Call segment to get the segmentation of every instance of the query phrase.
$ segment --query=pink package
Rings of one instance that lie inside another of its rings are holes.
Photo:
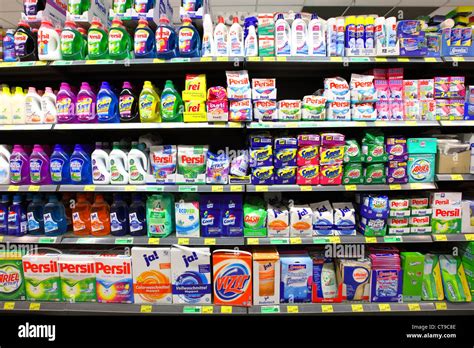
[[[320,167],[320,177],[319,181],[321,185],[342,185],[343,167],[342,165],[324,165]]]
[[[404,116],[405,120],[419,120],[420,118],[420,104],[419,100],[404,100]]]
[[[377,115],[377,120],[389,120],[390,118],[390,104],[389,100],[381,100],[377,101],[375,105],[376,105]]]
[[[344,146],[345,144],[345,135],[338,133],[322,133],[321,136],[321,145],[326,147],[339,146]]]
[[[374,78],[375,80],[382,79],[386,79],[387,77],[387,69],[377,68],[373,68],[375,69],[370,69],[367,73],[367,75],[371,75],[375,77]]]
[[[402,100],[403,96],[403,80],[389,80],[388,83],[389,83],[390,93],[390,99],[401,100]]]
[[[451,76],[449,79],[449,98],[465,98],[465,77],[461,76]]]
[[[403,80],[403,99],[404,101],[409,100],[415,100],[419,99],[418,94],[418,80]]]
[[[317,145],[319,146],[321,143],[321,138],[319,134],[299,134],[297,138],[298,142],[298,146],[300,147],[304,146]]]
[[[418,80],[418,95],[420,100],[430,100],[434,98],[434,79],[420,79],[422,80]]]
[[[448,77],[435,77],[434,80],[435,86],[435,90],[434,94],[436,99],[442,99],[447,98],[449,97],[450,87],[450,78]]]
[[[436,100],[421,100],[420,103],[420,115],[422,120],[426,120],[427,121],[436,119]]]
[[[389,68],[387,72],[387,78],[390,80],[403,80],[404,76],[404,69],[402,68]]]
[[[450,110],[450,104],[448,99],[437,99],[436,102],[436,120],[449,120]]]
[[[225,88],[221,86],[213,86],[215,87],[210,87],[208,90],[208,94],[207,99],[208,101],[213,100],[226,100],[227,98],[227,93]]]
[[[385,80],[376,80],[375,79],[374,84],[377,94],[378,101],[379,100],[386,100],[390,98],[390,91],[388,81],[388,80],[383,79]]]
[[[391,100],[389,101],[390,105],[390,120],[395,120],[400,121],[404,120],[404,114],[403,101],[401,100]]]
[[[464,99],[451,99],[449,105],[450,109],[450,113],[449,115],[451,120],[463,120],[464,118]]]
[[[319,185],[320,181],[320,167],[317,165],[305,165],[307,166],[298,167],[297,172],[297,184],[300,185]]]

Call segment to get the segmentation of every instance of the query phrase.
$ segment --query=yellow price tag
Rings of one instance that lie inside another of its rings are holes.
[[[333,62],[342,62],[343,58],[342,60],[342,57],[330,57],[330,61]]]
[[[212,306],[202,306],[202,313],[205,314],[213,314],[214,307]]]
[[[385,312],[391,311],[391,307],[390,304],[383,303],[378,305],[380,311]]]
[[[380,57],[376,57],[375,60],[377,62],[386,62],[388,61],[387,58]]]
[[[322,312],[325,313],[332,313],[334,310],[332,305],[322,305],[321,308],[322,308]]]
[[[153,59],[153,63],[155,64],[156,63],[163,63],[166,61],[163,59]]]
[[[441,234],[437,234],[439,235],[433,235],[436,242],[437,241],[446,241],[448,240],[447,235]]]
[[[230,187],[230,191],[233,192],[242,192],[243,190],[243,186],[239,185],[233,185]]]
[[[414,190],[419,190],[424,188],[423,184],[419,183],[412,183],[411,185],[410,183],[410,188]]]
[[[203,57],[199,60],[202,62],[208,62],[212,61],[212,57]]]
[[[357,122],[357,126],[362,127],[367,127],[367,122],[363,121],[357,121],[356,124]]]
[[[268,192],[268,186],[262,185],[257,185],[256,188],[256,192]]]
[[[152,306],[150,305],[141,305],[140,310],[141,313],[151,313],[152,311]]]
[[[97,61],[95,60],[86,60],[86,65],[92,65],[97,64]]]
[[[375,237],[365,237],[365,242],[368,243],[377,243],[377,238]]]
[[[333,244],[340,244],[341,242],[341,240],[339,236],[330,236],[329,238],[329,242]]]
[[[389,187],[390,190],[401,190],[401,185],[399,184],[390,184]]]
[[[302,186],[300,186],[300,190],[304,192],[311,191],[312,191],[312,186],[304,185]]]
[[[345,190],[348,191],[356,191],[357,189],[357,185],[345,185]]]
[[[351,305],[352,311],[353,312],[364,312],[364,309],[362,304],[353,304]]]
[[[260,57],[248,57],[247,60],[250,61],[254,62],[259,61],[260,61]]]
[[[178,238],[178,244],[181,245],[189,245],[190,241],[189,243],[189,238]]]
[[[137,186],[126,186],[125,189],[126,192],[135,192],[137,188],[135,187]]]
[[[437,62],[437,59],[433,57],[427,57],[423,59],[427,62]]]
[[[410,120],[412,121],[406,121],[406,123],[404,123],[408,126],[417,126],[417,121],[416,121]]]
[[[436,310],[447,310],[447,303],[445,302],[437,302],[436,304],[435,302],[435,306]]]
[[[273,62],[275,61],[275,57],[264,57],[262,58],[264,62]]]
[[[20,187],[15,185],[11,185],[8,187],[8,191],[11,192],[15,192],[19,191],[19,189]]]
[[[5,302],[3,308],[5,310],[13,310],[15,307],[15,302]]]
[[[464,61],[465,60],[464,57],[453,57],[453,61],[459,61],[457,62],[461,61]]]
[[[257,238],[247,238],[247,244],[250,245],[258,245],[259,243],[259,239]]]
[[[474,234],[466,234],[464,235],[466,240],[467,241],[474,241]]]
[[[95,186],[93,185],[87,185],[84,187],[84,191],[89,192],[95,191]]]
[[[159,245],[160,243],[160,238],[149,238],[148,240],[148,244],[151,245]]]
[[[226,314],[231,314],[232,312],[232,306],[221,306],[221,313]]]
[[[204,241],[204,245],[216,245],[216,239],[214,238],[205,238]]]
[[[3,242],[4,238],[4,236],[0,236],[0,242]]]
[[[216,186],[212,186],[212,192],[223,192],[224,190],[223,186],[222,185],[218,185]]]
[[[451,175],[451,180],[456,181],[461,181],[463,180],[463,176],[460,174],[455,174]]]
[[[287,60],[287,58],[285,57],[276,57],[276,60],[282,62],[286,62]]]
[[[31,185],[28,187],[28,191],[31,192],[38,192],[40,190],[40,186],[36,185]]]
[[[298,237],[294,237],[296,238],[290,238],[290,244],[302,244],[302,239]]]
[[[397,61],[400,62],[408,62],[411,60],[408,58],[398,58]]]
[[[409,303],[408,306],[409,311],[421,311],[421,308],[419,303]]]
[[[291,305],[287,306],[287,313],[299,313],[299,307],[295,305]]]
[[[30,303],[29,308],[29,310],[33,311],[37,311],[40,310],[41,306],[41,303]]]
[[[229,58],[227,57],[217,57],[216,60],[221,62],[225,62],[229,61]]]

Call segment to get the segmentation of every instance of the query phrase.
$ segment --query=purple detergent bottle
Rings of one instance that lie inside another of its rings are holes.
[[[46,185],[51,184],[50,165],[50,159],[49,157],[41,145],[34,145],[33,151],[30,156],[30,180],[31,184],[38,185]]]
[[[30,174],[29,155],[21,145],[14,145],[10,158],[10,178],[11,184],[18,185],[24,185],[30,183]]]
[[[57,95],[56,107],[57,111],[57,117],[58,123],[77,123],[76,110],[76,96],[67,82],[62,83],[59,91]]]
[[[77,121],[80,123],[97,123],[96,112],[96,96],[88,82],[83,82],[80,90],[77,96],[76,113]]]

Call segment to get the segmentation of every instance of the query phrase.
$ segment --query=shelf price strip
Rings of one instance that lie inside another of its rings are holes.
[[[183,309],[183,313],[190,314],[197,314],[201,313],[202,310],[200,306],[184,306]]]
[[[299,307],[296,305],[288,305],[287,308],[287,313],[299,313]]]
[[[140,308],[140,313],[151,313],[152,311],[152,306],[150,305],[141,305]]]
[[[280,307],[278,306],[262,306],[261,309],[261,313],[264,314],[280,313]]]

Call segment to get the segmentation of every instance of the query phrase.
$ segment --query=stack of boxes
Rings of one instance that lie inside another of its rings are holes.
[[[287,137],[283,138],[279,138],[275,139],[274,144],[274,184],[296,184],[297,170],[297,150],[298,146],[297,139],[292,137]]]
[[[413,198],[411,199],[391,199],[389,202],[389,207],[390,209],[388,221],[388,235],[420,234],[431,233],[431,219],[432,209],[428,208],[429,198]]]
[[[297,162],[297,185],[319,185],[319,170],[320,158],[319,154],[321,139],[319,135],[315,134],[304,134],[298,136]]]
[[[197,75],[187,74],[185,82],[185,89],[182,93],[182,98],[184,102],[185,106],[184,117],[184,122],[207,122],[206,103],[207,94],[206,79],[206,75],[204,74]]]
[[[320,185],[342,185],[343,164],[345,147],[345,137],[343,134],[335,133],[322,133],[321,136],[320,165]]]
[[[228,194],[226,195],[201,195],[199,207],[201,220],[201,229],[203,237],[238,237],[243,236],[243,205],[242,196],[235,194]]]
[[[356,140],[352,139],[348,139],[345,144],[344,159],[344,163],[343,183],[344,185],[353,184],[363,184],[365,180],[364,175],[362,163],[362,151],[359,144]]]
[[[274,17],[272,13],[266,14],[258,14],[258,27],[257,31],[258,35],[258,52],[260,57],[275,57],[275,26]]]
[[[465,78],[462,76],[447,76],[445,77],[435,77],[434,82],[434,97],[436,100],[436,120],[464,120],[464,107],[466,94],[465,87]]]
[[[356,199],[359,209],[360,214],[358,224],[359,231],[366,236],[384,236],[387,231],[387,222],[389,215],[389,201],[387,196],[358,195]]]
[[[387,184],[406,184],[408,181],[407,164],[408,166],[408,157],[407,140],[403,137],[394,136],[386,138],[386,151],[388,155],[387,180]]]
[[[250,138],[250,157],[251,179],[252,185],[270,185],[274,184],[273,148],[272,144],[273,138],[269,135],[252,135]]]
[[[252,95],[254,111],[254,119],[258,121],[278,121],[277,105],[277,101],[276,103],[277,96],[276,79],[272,78],[260,78],[256,79],[252,79]]]

